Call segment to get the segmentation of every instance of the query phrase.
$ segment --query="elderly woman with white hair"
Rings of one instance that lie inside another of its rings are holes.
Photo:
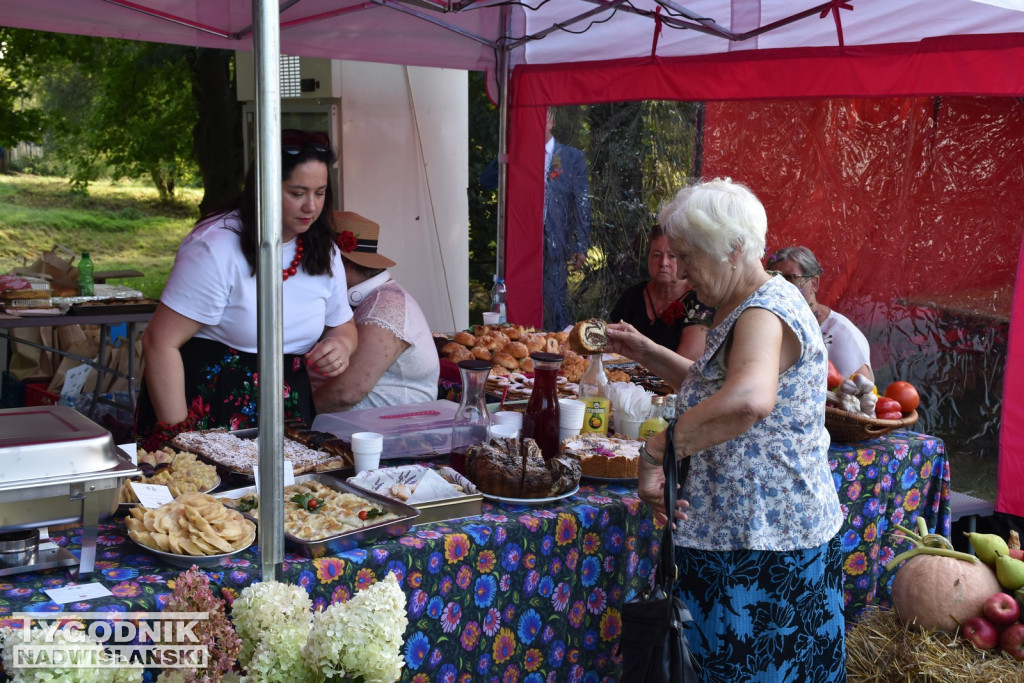
[[[675,589],[695,617],[686,633],[701,679],[707,681],[846,681],[840,531],[843,518],[827,459],[829,437],[824,425],[827,354],[817,322],[800,293],[782,278],[772,278],[761,265],[768,219],[761,203],[748,189],[725,178],[683,188],[658,216],[677,258],[679,278],[687,277],[702,302],[716,310],[703,355],[694,362],[658,345],[625,324],[609,325],[610,349],[636,360],[678,388],[678,419],[670,423],[676,459],[690,459],[689,475],[681,487],[674,534],[679,578]],[[650,438],[641,452],[638,489],[659,520],[665,520],[662,462],[667,441],[664,432]]]

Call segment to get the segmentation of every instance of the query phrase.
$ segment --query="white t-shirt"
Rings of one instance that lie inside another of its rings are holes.
[[[864,364],[870,366],[870,348],[866,337],[849,319],[832,310],[821,324],[821,329],[828,353],[829,360],[835,365],[842,377],[847,378],[860,369]]]
[[[204,324],[196,336],[221,342],[239,351],[253,353],[258,350],[257,325],[257,280],[241,250],[239,231],[241,227],[237,211],[208,220],[193,229],[179,247],[171,274],[161,296],[161,302],[179,314]],[[302,270],[283,283],[283,353],[302,354],[308,351],[322,335],[325,327],[335,327],[352,319],[353,313],[348,303],[346,277],[339,250],[332,249],[332,275],[312,276]],[[296,239],[282,245],[282,266],[290,264],[295,255]]]

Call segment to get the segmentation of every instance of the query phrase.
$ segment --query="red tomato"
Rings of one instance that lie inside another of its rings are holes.
[[[903,413],[899,410],[888,412],[882,413],[878,413],[876,408],[876,419],[893,420],[899,420],[903,418]]]
[[[896,411],[902,412],[902,405],[895,399],[882,396],[877,399],[875,410],[876,416],[880,416],[884,413],[888,413]]]
[[[883,396],[894,399],[899,402],[903,413],[909,413],[915,410],[919,406],[920,398],[917,389],[911,384],[904,381],[897,381],[890,384],[885,391]]]
[[[827,388],[830,390],[842,384],[843,378],[837,369],[830,360],[828,363],[828,371]]]

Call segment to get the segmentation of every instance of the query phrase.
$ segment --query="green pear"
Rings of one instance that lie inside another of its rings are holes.
[[[1010,591],[1015,591],[1024,587],[1024,561],[1018,560],[1008,556],[1000,554],[997,558],[995,566],[997,579],[1004,588]]]
[[[997,555],[1009,556],[1009,550],[1006,541],[997,534],[972,532],[967,534],[970,544],[978,558],[990,566],[994,566],[996,561]]]

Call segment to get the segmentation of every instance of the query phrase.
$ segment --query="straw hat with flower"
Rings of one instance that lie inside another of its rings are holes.
[[[334,229],[337,234],[337,243],[344,257],[356,264],[370,269],[382,269],[392,267],[396,265],[394,261],[378,253],[378,241],[380,226],[376,223],[352,211],[337,211],[332,213],[332,220]]]

